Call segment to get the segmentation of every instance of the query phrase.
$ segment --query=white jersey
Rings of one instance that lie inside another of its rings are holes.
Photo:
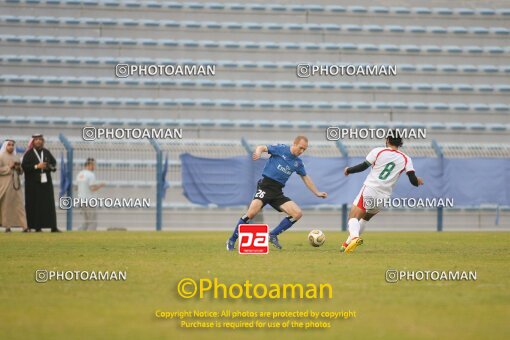
[[[410,157],[398,150],[394,150],[384,147],[374,148],[367,156],[366,159],[372,166],[372,168],[364,183],[365,186],[374,189],[383,194],[390,196],[395,185],[400,175],[404,171],[409,172],[414,171],[413,163]]]
[[[76,180],[77,181],[78,193],[78,198],[84,198],[86,199],[94,197],[94,193],[91,190],[90,186],[95,185],[96,183],[96,179],[94,174],[91,170],[84,169],[78,173]]]

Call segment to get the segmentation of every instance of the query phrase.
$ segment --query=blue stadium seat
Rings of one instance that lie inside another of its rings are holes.
[[[376,109],[383,110],[391,109],[391,104],[386,102],[373,102],[373,104]]]
[[[159,127],[157,126],[170,127],[176,127],[181,126],[180,121],[181,120],[169,119],[150,119],[146,124],[150,126]],[[144,120],[139,120],[143,123],[141,124],[145,124]]]
[[[478,92],[492,92],[494,91],[494,87],[491,85],[476,85],[475,87]]]
[[[119,40],[111,38],[105,38],[100,40],[96,38],[84,38],[83,41],[83,43],[90,45],[97,45],[101,44],[108,45],[112,45],[116,46],[120,44]]]
[[[497,92],[510,92],[510,85],[495,85],[495,87],[494,87]]]
[[[493,131],[506,131],[510,129],[510,126],[501,124],[489,124],[488,123],[487,128]]]
[[[431,85],[427,83],[415,83],[414,86],[415,89],[421,91],[432,91],[433,89],[432,85]]]
[[[263,48],[268,49],[278,49],[282,46],[279,45],[281,44],[271,42],[267,43],[261,44]]]
[[[254,42],[243,42],[242,44],[243,48],[254,49],[259,49],[261,48],[261,44]],[[231,47],[234,48],[239,48],[242,46],[238,43],[234,42],[232,42]]]
[[[387,25],[389,26],[385,26],[385,30],[389,31],[387,32],[400,33],[404,33],[405,31],[403,27],[399,25]]]
[[[432,10],[434,14],[447,15],[452,15],[453,13],[452,9],[448,8],[433,8]]]
[[[396,45],[385,44],[381,44],[383,45],[380,45],[380,49],[387,52],[398,52],[400,51],[400,47]]]
[[[170,39],[163,39],[159,41],[159,45],[165,46],[168,47],[176,47],[178,46],[178,42],[174,40]],[[217,43],[216,45],[218,45]]]
[[[406,29],[407,32],[414,33],[426,33],[427,31],[428,30],[424,27],[420,26],[408,26]]]
[[[474,91],[474,87],[470,84],[458,84],[455,86],[457,91],[468,92],[470,92]]]
[[[420,103],[416,102],[417,103],[411,103],[411,107],[415,110],[427,110],[431,108],[429,107],[435,104]]]
[[[23,117],[17,117],[14,122],[16,124],[29,124],[31,122],[31,118]]]
[[[162,26],[162,23],[158,21],[154,20],[141,20],[140,24],[141,24],[146,27],[157,27]]]
[[[453,86],[451,84],[439,83],[441,84],[436,84],[433,86],[434,90],[438,91],[445,92],[453,91]]]
[[[411,9],[406,7],[392,7],[391,10],[393,13],[398,14],[409,14],[411,13]]]
[[[434,45],[422,45],[421,47],[422,51],[424,51],[430,53],[438,53],[442,52],[442,51],[441,47]]]
[[[461,34],[466,34],[470,32],[471,31],[465,28],[466,27],[453,26],[452,27],[448,27],[447,30],[448,33]]]
[[[456,104],[451,104],[449,105],[449,109],[457,111],[468,111],[470,108],[470,106],[466,104],[460,103],[454,103]]]
[[[158,127],[164,125],[164,122],[166,122],[166,120],[152,119],[139,119],[140,122],[144,125],[154,127]],[[161,101],[160,104],[163,104]]]
[[[464,52],[466,49],[467,48],[462,49],[464,48],[457,46],[444,46],[443,49],[447,51],[449,53],[454,53],[456,54]]]
[[[391,90],[391,84],[388,83],[376,82],[374,83],[373,84],[374,88],[376,88],[378,90]]]
[[[106,125],[110,126],[114,126],[118,127],[126,125],[127,122],[123,120],[116,118],[106,118],[104,119],[103,120],[103,124]]]
[[[493,104],[489,105],[491,110],[501,112],[508,112],[510,110],[510,106],[505,104]]]
[[[332,109],[334,108],[333,104],[332,104],[329,102],[319,102],[316,104],[316,108],[321,109]]]
[[[404,83],[394,83],[390,86],[394,89],[396,89],[400,91],[403,90],[412,90],[413,88],[410,84]]]
[[[318,88],[323,89],[325,89],[330,90],[328,89],[333,89],[337,88],[338,84],[327,82],[318,82],[315,84]],[[292,87],[289,86],[291,86],[290,83],[288,87],[285,88],[291,88],[295,85],[292,85]]]
[[[373,6],[369,8],[369,10],[371,13],[382,14],[386,14],[390,13],[389,9],[387,7],[379,6]]]
[[[202,127],[213,127],[217,124],[216,123],[214,120],[210,119],[200,119],[195,121]]]
[[[250,120],[244,120],[237,122],[237,125],[242,128],[251,128],[255,127],[255,122]]]
[[[309,129],[313,128],[314,124],[308,121],[293,121],[295,122],[288,121],[287,123],[283,123],[280,125],[278,126],[283,127],[295,128],[294,127],[301,129]]]
[[[379,50],[379,46],[378,46],[371,44],[359,44],[358,47],[360,50],[367,51],[377,51]]]
[[[401,49],[407,52],[413,53],[417,53],[421,52],[421,47],[414,45],[403,45],[402,44]]]
[[[276,121],[275,123],[278,128],[292,128],[294,127],[294,123],[287,121]]]
[[[367,8],[362,6],[349,6],[348,9],[349,12],[354,13],[364,13],[368,12]]]
[[[245,28],[255,30],[261,30],[265,28],[263,24],[251,22],[249,23],[245,23],[244,26]],[[215,28],[222,28],[221,24],[215,24],[218,26]]]
[[[266,23],[264,24],[263,25],[264,29],[271,30],[284,30],[282,29],[289,27],[286,25],[284,26],[283,24],[273,23]],[[305,26],[299,25],[299,29],[303,29],[304,27]],[[242,25],[238,25],[239,27],[237,28],[243,28],[243,26]],[[229,26],[227,26],[227,28],[232,28]],[[290,29],[293,29],[291,25]]]
[[[478,13],[481,15],[486,16],[492,16],[496,14],[496,11],[494,9],[484,8],[482,9],[478,9]]]
[[[465,128],[470,130],[479,131],[484,131],[486,128],[486,126],[482,124],[473,123],[469,123],[463,126],[465,127]]]
[[[476,73],[480,71],[479,67],[478,67],[474,65],[459,65],[460,70],[467,73]]]
[[[38,24],[42,21],[41,20],[39,17],[27,16],[25,17],[21,17],[20,20],[21,18],[20,23],[21,21],[27,24]],[[61,20],[64,20],[68,18],[63,18],[61,19],[57,19],[57,24],[61,22]]]
[[[445,130],[446,128],[445,124],[443,123],[430,123],[428,126],[428,128],[435,130]]]
[[[83,19],[71,18],[60,18],[59,22],[57,23],[60,25],[66,24],[67,25],[79,25],[83,23]],[[106,19],[102,19],[100,23],[105,25],[112,24],[116,24],[114,21]]]
[[[449,105],[444,103],[432,103],[431,106],[433,110],[441,111],[445,111],[450,109]]]
[[[341,25],[333,24],[325,24],[322,26],[324,30],[329,31],[341,31],[342,28]],[[374,24],[373,26],[375,26]]]
[[[483,71],[483,72],[488,73],[495,73],[499,71],[500,70],[496,67],[491,65],[482,65],[477,67]]]
[[[317,50],[321,49],[321,45],[320,44],[310,43],[303,43],[299,45],[301,46],[301,48],[308,50]]]
[[[467,8],[457,8],[456,10],[455,8],[455,13],[459,15],[465,16],[469,16],[477,14],[476,13],[473,9]]]
[[[270,4],[268,7],[271,11],[280,12],[282,12],[287,11],[287,7],[283,5],[274,4]]]
[[[218,122],[219,126],[228,128],[236,126],[235,125],[235,123],[231,120],[219,120]]]
[[[334,43],[325,43],[323,47],[324,47],[325,50],[339,50],[340,48],[340,46],[338,44]]]
[[[476,111],[481,111],[483,112],[490,111],[490,107],[488,105],[484,104],[472,104],[471,103],[470,108],[475,110]]]
[[[402,71],[409,72],[416,72],[418,69],[417,65],[405,64],[400,64],[399,66],[398,64],[398,69]]]
[[[400,102],[393,102],[389,103],[390,108],[406,110],[407,109],[410,107],[408,103]]]
[[[163,22],[163,26],[168,27],[175,28],[179,28],[181,24],[179,22],[172,20],[166,20]]]
[[[464,49],[466,51],[469,53],[475,53],[480,54],[478,53],[483,53],[483,49],[477,46],[465,46]]]
[[[510,30],[506,28],[500,27],[490,28],[490,32],[499,35],[508,35],[510,34]]]
[[[497,46],[489,46],[491,47],[486,47],[484,48],[484,52],[487,52],[493,54],[499,54],[508,53],[510,50],[510,48],[504,48]]]

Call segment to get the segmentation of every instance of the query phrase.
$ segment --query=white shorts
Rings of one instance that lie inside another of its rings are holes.
[[[353,205],[358,207],[364,211],[368,213],[373,214],[377,213],[381,210],[383,201],[391,197],[378,191],[370,187],[363,186],[353,203]]]

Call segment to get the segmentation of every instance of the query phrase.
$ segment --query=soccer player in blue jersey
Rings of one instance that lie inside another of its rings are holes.
[[[327,198],[327,193],[318,190],[310,177],[306,173],[303,162],[299,157],[308,148],[308,139],[304,136],[297,136],[291,146],[282,144],[267,145],[261,145],[257,146],[253,154],[253,160],[258,160],[263,152],[267,152],[271,155],[265,165],[262,175],[262,179],[258,180],[257,190],[246,214],[242,216],[238,222],[232,235],[227,241],[227,250],[234,250],[236,241],[238,237],[238,226],[241,224],[246,224],[258,214],[263,207],[267,204],[271,205],[277,211],[286,213],[288,216],[283,219],[278,226],[269,232],[269,240],[277,249],[282,249],[277,236],[288,229],[302,217],[302,213],[300,207],[289,198],[284,195],[282,189],[294,171],[301,177],[308,189],[318,197]]]

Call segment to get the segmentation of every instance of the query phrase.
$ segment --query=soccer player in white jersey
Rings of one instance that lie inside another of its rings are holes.
[[[364,184],[354,202],[349,215],[348,228],[349,226],[349,236],[343,244],[341,248],[341,252],[349,253],[354,251],[363,241],[360,236],[369,220],[379,212],[381,207],[378,203],[390,198],[394,187],[401,173],[405,171],[412,185],[419,186],[424,184],[423,180],[415,175],[415,172],[411,158],[397,149],[403,145],[402,139],[398,135],[397,131],[394,130],[387,134],[389,136],[386,140],[386,147],[373,148],[367,156],[364,162],[352,167],[346,167],[344,170],[344,176],[355,173],[362,172],[371,166],[372,168],[365,181]]]

